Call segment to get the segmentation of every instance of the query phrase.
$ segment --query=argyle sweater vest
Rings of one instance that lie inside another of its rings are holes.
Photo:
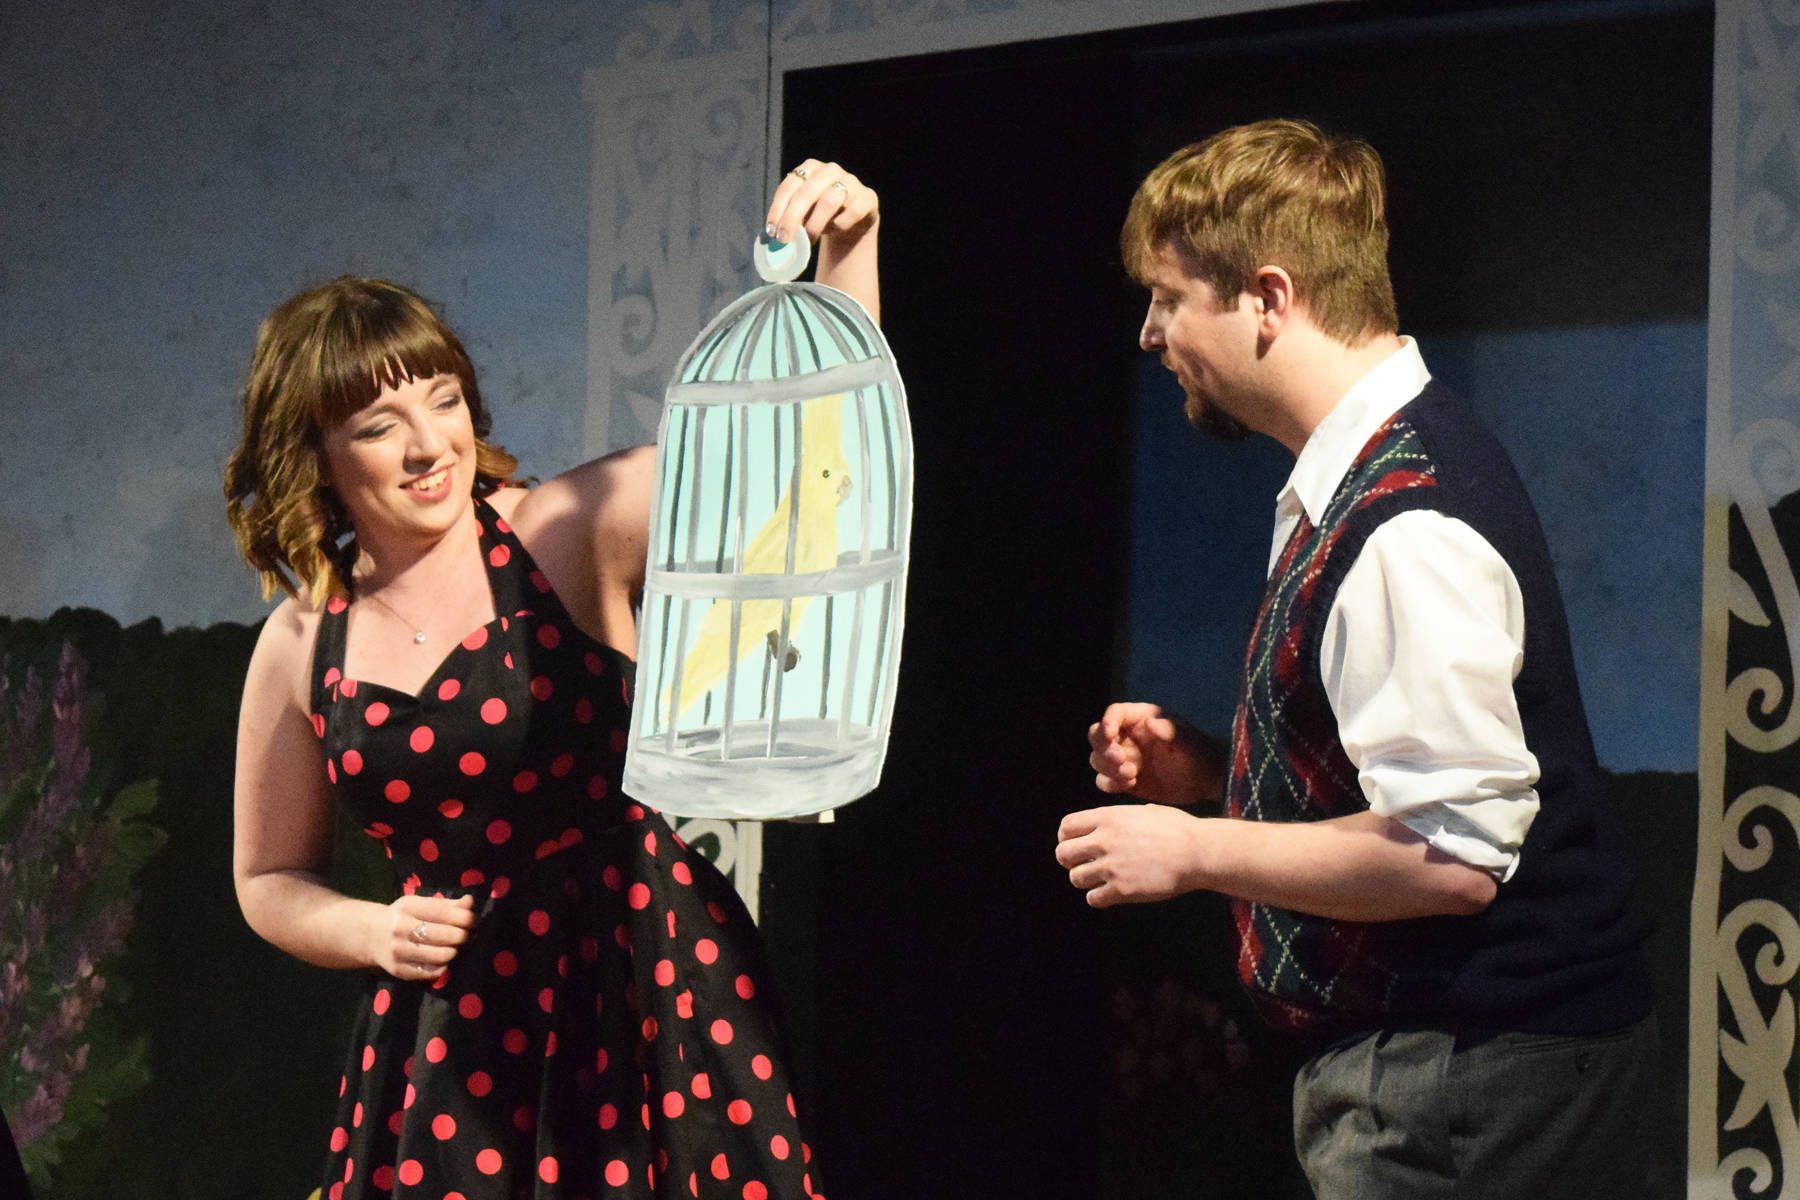
[[[1337,589],[1373,529],[1400,512],[1427,507],[1462,520],[1486,538],[1512,569],[1524,595],[1525,664],[1514,683],[1527,745],[1540,762],[1540,809],[1523,847],[1519,868],[1480,915],[1369,923],[1336,920],[1235,900],[1240,977],[1272,1024],[1293,1029],[1422,1025],[1553,1033],[1595,1032],[1618,1027],[1649,1011],[1648,973],[1638,947],[1643,933],[1627,909],[1631,878],[1627,855],[1605,813],[1603,788],[1579,696],[1562,605],[1538,520],[1504,452],[1458,397],[1435,382],[1378,430],[1361,450],[1316,526],[1304,518],[1278,557],[1249,643],[1233,737],[1226,812],[1235,818],[1281,822],[1325,820],[1369,807],[1341,743],[1320,673],[1320,642]]]

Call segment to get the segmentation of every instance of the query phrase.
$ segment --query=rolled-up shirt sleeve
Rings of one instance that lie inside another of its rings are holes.
[[[1505,880],[1516,870],[1526,833],[1538,809],[1538,763],[1525,742],[1512,684],[1523,663],[1525,631],[1522,594],[1512,571],[1490,544],[1466,523],[1434,511],[1418,510],[1392,517],[1370,536],[1335,597],[1322,642],[1321,673],[1344,746],[1372,810],[1405,825],[1441,851]]]

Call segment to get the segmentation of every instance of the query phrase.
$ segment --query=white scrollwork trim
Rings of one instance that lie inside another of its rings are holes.
[[[1777,534],[1771,511],[1777,500],[1800,488],[1800,428],[1781,420],[1769,419],[1753,423],[1735,438],[1731,449],[1728,486],[1764,571],[1788,645],[1789,681],[1800,679],[1800,583]],[[1728,709],[1726,721],[1729,736],[1747,748],[1763,754],[1780,750],[1800,739],[1800,706],[1788,692],[1779,674],[1766,666],[1747,668],[1729,682],[1727,689]],[[1778,712],[1785,700],[1787,716],[1772,729],[1758,723],[1756,714],[1767,720]]]
[[[1724,822],[1726,836],[1725,853],[1732,865],[1742,872],[1753,872],[1767,865],[1773,853],[1773,837],[1766,825],[1756,824],[1751,828],[1752,840],[1748,845],[1743,840],[1743,826],[1753,810],[1766,807],[1776,810],[1796,833],[1800,835],[1800,796],[1771,785],[1754,787],[1737,798],[1726,812]]]
[[[1752,900],[1738,906],[1721,923],[1718,936],[1719,981],[1739,1034],[1719,1030],[1720,1054],[1728,1069],[1742,1082],[1742,1091],[1722,1128],[1734,1132],[1766,1112],[1784,1163],[1800,1162],[1800,1127],[1786,1083],[1786,1072],[1792,1059],[1795,1037],[1795,1013],[1792,993],[1781,991],[1773,1011],[1766,1018],[1756,998],[1737,943],[1753,929],[1760,929],[1769,936],[1755,952],[1756,977],[1766,987],[1781,988],[1790,982],[1800,964],[1800,922],[1782,905],[1770,900]],[[1721,1164],[1722,1171],[1752,1168],[1762,1191],[1773,1181],[1765,1163],[1759,1170],[1754,1161],[1759,1155],[1738,1151]],[[1791,1175],[1783,1180],[1782,1198],[1800,1196],[1800,1178]]]

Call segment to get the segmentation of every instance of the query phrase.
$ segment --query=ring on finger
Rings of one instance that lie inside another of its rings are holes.
[[[792,175],[797,177],[803,181],[807,180],[811,174],[805,167],[797,167],[788,172]]]
[[[410,941],[417,945],[425,944],[428,931],[428,923],[421,921],[413,927],[409,934]]]
[[[850,194],[850,189],[843,181],[839,180],[833,182],[829,187],[835,188],[841,191],[846,201]]]

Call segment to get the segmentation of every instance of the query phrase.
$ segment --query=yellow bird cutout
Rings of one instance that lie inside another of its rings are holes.
[[[835,509],[848,497],[853,483],[841,447],[843,394],[806,400],[801,405],[798,517],[793,550],[793,574],[809,574],[836,566],[838,553]],[[733,601],[719,597],[708,608],[682,667],[678,716],[688,711],[727,675]],[[798,660],[790,640],[811,597],[795,597],[791,602],[788,624],[789,647],[781,647],[782,599],[749,599],[741,602],[737,662],[760,650],[774,657],[780,670],[790,670]],[[738,574],[786,574],[793,488],[791,484],[739,560]],[[663,702],[668,703],[673,689],[665,689]]]

